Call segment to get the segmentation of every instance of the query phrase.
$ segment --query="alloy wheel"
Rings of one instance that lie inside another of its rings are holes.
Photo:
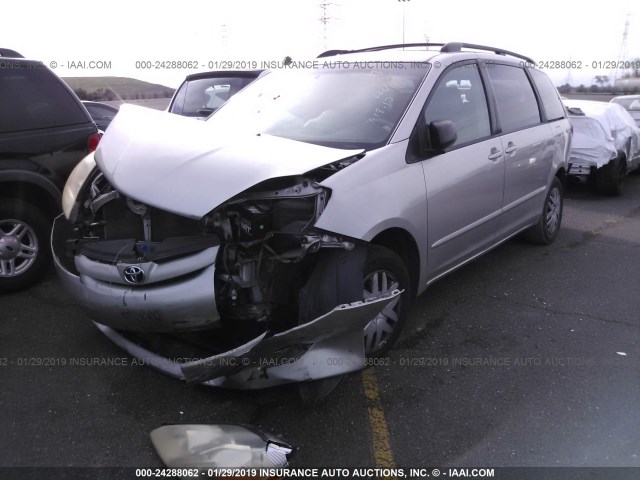
[[[7,219],[9,220],[0,220],[0,277],[14,277],[23,273],[31,267],[35,261],[38,251],[38,242],[36,233],[29,225],[19,220]]]
[[[364,329],[365,353],[370,354],[374,353],[383,347],[399,324],[400,295],[398,296],[367,324]],[[366,277],[364,281],[364,290],[363,292],[365,300],[372,297],[391,292],[399,287],[399,283],[395,277],[391,272],[383,270],[379,270],[373,272]]]

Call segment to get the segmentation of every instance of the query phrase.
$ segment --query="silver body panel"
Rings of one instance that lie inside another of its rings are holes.
[[[362,331],[366,324],[397,297],[401,292],[396,290],[390,294],[362,302],[337,306],[331,311],[307,323],[267,338],[263,335],[232,351],[182,365],[181,370],[186,380],[191,383],[199,383],[223,376],[228,376],[249,366],[258,377],[271,378],[271,372],[267,375],[265,366],[288,366],[284,369],[287,376],[294,375],[297,382],[328,376],[324,372],[331,369],[332,363],[337,365],[342,373],[358,370],[364,358],[364,345],[362,339]],[[337,337],[346,340],[349,347],[341,349],[332,349],[330,340]],[[300,345],[312,346],[317,350],[310,355],[298,353]],[[346,353],[360,359],[360,364],[345,360],[341,353]],[[357,337],[347,336],[351,333],[355,333]],[[318,349],[323,350],[318,358]],[[275,372],[275,379],[280,376]],[[329,359],[336,359],[335,363]]]
[[[563,169],[567,171],[571,140],[571,126],[566,118],[483,140],[416,163],[406,163],[405,158],[409,138],[426,101],[440,74],[440,69],[431,69],[386,147],[368,152],[364,158],[344,171],[325,180],[323,184],[332,190],[332,199],[316,225],[321,228],[368,241],[387,229],[398,228],[407,231],[415,240],[419,250],[420,266],[418,295],[432,282],[537,222],[542,210],[547,190],[555,175]],[[472,58],[483,60],[496,60],[488,54],[466,54],[448,55],[446,65]],[[493,151],[503,152],[498,158],[488,159]],[[431,61],[438,61],[437,55]]]
[[[571,143],[569,122],[565,120],[544,124],[502,136],[501,140],[506,153],[508,146],[515,146],[516,150],[510,154],[505,154],[505,186],[502,207],[502,217],[497,237],[503,238],[524,227],[533,224],[538,220],[548,187],[557,171],[562,167],[566,168],[565,160],[568,156]]]
[[[197,220],[228,199],[265,180],[302,174],[310,170],[359,154],[363,150],[341,150],[265,135],[236,138],[222,138],[205,122],[194,122],[188,118],[137,106],[124,105],[100,143],[95,155],[96,162],[107,179],[123,194],[143,203]]]
[[[206,252],[214,257],[208,265],[195,271],[191,270],[191,275],[179,276],[169,283],[152,284],[141,287],[126,285],[117,275],[117,266],[111,266],[114,279],[105,278],[101,280],[95,278],[104,272],[105,263],[100,268],[94,265],[95,276],[89,276],[90,266],[86,260],[76,259],[85,273],[77,276],[65,269],[54,252],[54,261],[59,277],[67,291],[82,305],[87,309],[93,319],[114,328],[135,331],[155,331],[162,332],[199,330],[216,326],[220,319],[217,310],[214,294],[214,280],[215,268],[213,264],[218,247],[214,247],[215,252]]]
[[[112,328],[99,324],[95,324],[110,340],[146,365],[179,379],[204,385],[240,389],[259,389],[283,384],[337,376],[359,370],[364,366],[364,345],[362,339],[362,330],[369,320],[394,300],[402,292],[396,291],[389,295],[351,304],[341,305],[308,323],[268,338],[263,334],[229,352],[189,363],[178,363],[149,351],[128,340]],[[302,353],[293,351],[301,344],[307,345],[308,349]],[[288,349],[293,349],[288,357]]]
[[[572,130],[566,117],[504,134],[492,124],[491,135],[410,160],[411,139],[425,104],[446,67],[460,61],[495,60],[495,55],[464,52],[434,56],[429,62],[441,61],[442,68],[430,68],[384,145],[365,151],[330,148],[266,135],[217,138],[208,124],[166,114],[125,108],[114,121],[95,155],[96,163],[110,184],[121,194],[152,207],[192,219],[224,222],[215,216],[245,201],[273,201],[280,193],[253,190],[243,197],[242,193],[264,181],[300,177],[321,168],[358,155],[358,160],[322,172],[321,181],[310,181],[313,188],[327,193],[328,202],[318,193],[313,220],[305,224],[305,255],[313,255],[321,248],[342,248],[350,252],[355,246],[375,242],[379,235],[400,230],[417,244],[417,294],[422,293],[429,284],[527,228],[536,224],[542,215],[550,184],[567,169]],[[219,319],[214,290],[217,269],[226,268],[224,247],[216,248],[160,265],[145,261],[138,265],[150,274],[134,288],[122,281],[128,263],[103,264],[77,255],[75,265],[80,274],[74,275],[55,262],[66,286],[92,313],[106,335],[133,355],[150,361],[154,367],[190,382],[238,388],[260,388],[288,382],[323,378],[359,370],[364,356],[363,327],[400,292],[369,302],[339,306],[306,324],[269,337],[262,335],[228,352],[184,365],[173,363],[129,341],[114,329],[149,331],[184,331],[215,326]],[[315,249],[306,246],[322,234],[330,238]],[[327,358],[342,358],[338,365],[328,365]],[[488,109],[493,110],[491,93],[487,93]],[[289,351],[292,361],[281,363]],[[149,127],[135,131],[140,123]],[[287,251],[297,259],[296,249]],[[234,211],[234,222],[242,216]],[[522,63],[511,59],[512,67]]]

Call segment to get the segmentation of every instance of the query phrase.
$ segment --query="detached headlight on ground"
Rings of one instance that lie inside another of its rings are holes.
[[[162,461],[169,467],[214,468],[281,468],[286,466],[295,449],[283,441],[254,429],[239,425],[166,425],[151,431],[151,440]]]
[[[88,155],[75,167],[66,183],[63,193],[62,202],[63,211],[66,218],[73,223],[78,213],[79,207],[77,200],[79,194],[82,187],[91,173],[96,167],[96,163],[94,157],[94,152]]]

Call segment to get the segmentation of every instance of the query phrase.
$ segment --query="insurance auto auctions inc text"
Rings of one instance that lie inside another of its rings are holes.
[[[492,478],[496,475],[493,468],[451,468],[442,470],[435,468],[408,469],[402,468],[330,468],[324,469],[308,468],[292,469],[249,469],[243,472],[236,472],[242,476],[265,478],[354,478],[380,479],[401,478],[412,478],[416,479],[445,477],[456,478],[466,477],[471,478]]]

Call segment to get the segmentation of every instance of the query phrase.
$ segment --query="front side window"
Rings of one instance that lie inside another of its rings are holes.
[[[425,69],[412,68],[402,65],[389,67],[368,61],[365,67],[353,64],[347,68],[322,68],[315,70],[276,71],[260,78],[234,97],[207,121],[218,135],[229,134],[267,134],[304,142],[339,148],[359,148],[370,149],[384,145],[390,137],[426,73]]]
[[[485,92],[476,64],[467,64],[450,70],[440,79],[425,109],[424,118],[427,125],[431,122],[441,120],[449,120],[454,123],[457,133],[457,139],[453,146],[475,141],[490,136],[490,121]]]
[[[503,133],[507,133],[533,126],[541,122],[540,113],[533,89],[523,69],[519,67],[499,64],[487,64],[486,70],[491,80],[495,94],[500,125]]]

